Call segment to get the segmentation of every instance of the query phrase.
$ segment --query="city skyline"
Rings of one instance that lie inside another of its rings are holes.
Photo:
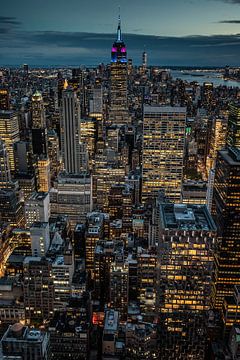
[[[149,64],[153,65],[186,66],[192,65],[201,66],[223,66],[227,64],[234,66],[238,65],[236,60],[240,54],[238,29],[240,21],[236,16],[240,3],[236,0],[205,0],[200,3],[195,0],[175,1],[177,0],[155,2],[155,0],[146,3],[141,0],[136,3],[127,4],[125,0],[110,3],[106,0],[100,4],[94,1],[90,5],[72,0],[70,4],[55,0],[50,3],[41,2],[41,6],[36,2],[26,1],[24,5],[12,0],[10,5],[5,3],[0,15],[0,32],[1,36],[0,47],[2,55],[0,65],[18,65],[25,62],[31,65],[74,65],[78,64],[95,65],[102,62],[109,62],[108,44],[114,40],[119,5],[121,6],[122,26],[124,40],[128,46],[129,58],[132,58],[137,66],[141,61],[141,54],[145,47],[149,55]]]
[[[137,4],[107,0],[84,2],[58,0],[45,1],[24,0],[21,4],[12,0],[11,7],[6,3],[0,17],[0,330],[0,360],[47,360],[240,360],[240,79],[238,19],[240,0],[139,0]]]

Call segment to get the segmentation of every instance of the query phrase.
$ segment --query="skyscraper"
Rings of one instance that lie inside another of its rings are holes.
[[[235,285],[240,285],[239,263],[240,251],[239,236],[240,238],[240,104],[235,103],[230,106],[229,120],[227,134],[226,149],[219,151],[216,162],[215,179],[213,193],[213,211],[219,235],[219,239],[215,262],[214,283],[214,303],[215,307],[221,309],[225,297],[233,295]]]
[[[240,156],[236,158],[235,153],[228,149],[219,151],[216,164],[214,189],[213,192],[213,210],[219,234],[219,239],[218,250],[216,254],[215,264],[214,281],[215,288],[214,291],[214,303],[215,307],[221,309],[225,297],[233,295],[234,285],[240,285],[239,263],[240,249],[239,239],[240,235]]]
[[[142,64],[143,68],[145,68],[146,70],[147,64],[147,54],[145,50],[142,55]]]
[[[127,56],[126,47],[122,39],[121,28],[121,21],[119,16],[117,32],[117,38],[112,47],[111,54],[110,93],[110,101],[109,124],[113,123],[117,125],[122,124],[127,124],[130,120],[128,112],[127,86]]]
[[[40,156],[37,161],[37,183],[38,191],[41,192],[48,192],[50,188],[50,162],[48,157],[44,157]]]
[[[157,305],[161,314],[162,327],[162,331],[161,359],[185,359],[205,360],[206,336],[206,313],[210,308],[210,298],[212,281],[213,255],[216,233],[216,227],[208,211],[206,206],[187,204],[175,204],[161,203],[159,207],[157,238],[158,245],[157,246]]]
[[[44,105],[42,95],[39,91],[37,91],[33,94],[32,99],[32,127],[35,128],[44,128],[46,127],[46,123]]]
[[[62,96],[62,105],[61,128],[61,139],[62,153],[65,171],[68,173],[76,174],[81,172],[83,170],[82,165],[81,153],[80,132],[80,104],[76,94],[73,89],[70,88],[66,82],[65,87]]]
[[[1,140],[0,141],[0,188],[2,187],[6,187],[11,181],[11,177],[9,161],[8,153],[6,149],[5,143]]]
[[[236,148],[240,149],[240,103],[231,103],[229,107],[229,114],[228,125],[226,142],[228,147],[231,148]]]
[[[20,140],[19,135],[19,127],[17,114],[13,111],[7,110],[0,110],[0,139],[4,141],[8,152],[10,167],[11,171],[15,171],[14,147],[15,143]]]
[[[54,301],[54,287],[52,273],[52,267],[50,262],[44,258],[36,257],[27,257],[24,259],[23,268],[24,286],[23,284],[24,292],[24,303],[26,311],[26,318],[29,322],[36,318],[41,320],[48,319],[53,315]]]
[[[20,141],[16,142],[14,147],[15,165],[16,172],[20,174],[29,174],[33,173],[33,154],[32,150],[31,143],[27,141]]]
[[[179,202],[181,198],[181,193],[183,170],[183,163],[185,139],[186,108],[182,107],[171,107],[149,106],[144,106],[143,135],[143,149],[142,172],[142,202],[145,203],[149,199],[156,198],[158,191],[164,189],[167,197],[174,202]]]
[[[60,167],[59,140],[58,136],[55,130],[49,130],[48,133],[48,152],[50,161],[50,165],[51,175],[52,177],[56,176],[59,171]]]
[[[42,95],[39,91],[37,91],[33,94],[32,99],[32,141],[33,153],[36,155],[47,155],[47,134],[46,125],[45,112],[43,100]]]
[[[8,89],[4,88],[0,88],[0,110],[9,110],[10,108],[9,93]]]

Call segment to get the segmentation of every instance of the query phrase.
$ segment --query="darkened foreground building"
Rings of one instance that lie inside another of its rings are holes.
[[[24,216],[23,207],[20,201],[18,190],[11,188],[5,189],[0,189],[0,221],[8,223],[12,226],[15,227],[19,227],[23,226],[24,220]]]
[[[87,297],[83,297],[82,299],[73,304],[65,310],[60,312],[56,312],[49,326],[50,340],[51,359],[54,360],[84,360],[89,358],[89,343],[90,323],[88,317],[88,307]]]
[[[157,308],[159,309],[162,334],[161,359],[189,359],[200,360],[205,358],[206,338],[206,318],[207,312],[210,308],[211,281],[211,277],[213,265],[213,252],[216,234],[216,228],[211,216],[206,207],[201,205],[169,204],[159,204],[159,220],[157,234],[157,239],[158,243],[157,248]]]
[[[51,264],[46,259],[38,257],[26,257],[23,265],[24,269],[23,273],[24,277],[23,287],[24,291],[24,301],[26,317],[26,320],[30,322],[38,320],[38,321],[42,321],[51,317],[53,313],[54,291],[54,287],[53,282]]]
[[[41,331],[26,327],[19,323],[10,326],[4,335],[1,341],[2,353],[1,359],[5,360],[9,359],[20,360],[46,360],[50,359],[49,354],[49,335]]]

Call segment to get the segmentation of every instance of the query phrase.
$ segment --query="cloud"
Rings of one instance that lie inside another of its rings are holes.
[[[103,33],[70,32],[52,31],[43,31],[29,32],[15,29],[11,32],[1,32],[2,25],[0,28],[0,51],[1,55],[0,62],[1,65],[18,65],[27,61],[30,65],[96,65],[102,62],[106,63],[110,63],[110,52],[111,46],[115,38],[115,34]],[[224,66],[227,57],[227,64],[234,66],[238,64],[238,60],[240,56],[240,34],[204,36],[199,35],[180,37],[169,37],[149,35],[133,34],[123,34],[124,40],[126,44],[128,53],[128,57],[133,59],[134,64],[139,64],[141,61],[142,53],[145,47],[148,54],[149,64],[153,65],[206,66]]]
[[[0,16],[0,24],[15,25],[19,25],[22,23],[20,22],[14,17],[10,17]]]
[[[240,24],[240,20],[221,20],[223,21],[219,21],[218,23],[227,24]]]
[[[233,4],[240,4],[240,0],[219,0],[224,2],[226,3]]]

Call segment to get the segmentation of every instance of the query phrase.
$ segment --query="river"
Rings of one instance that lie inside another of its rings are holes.
[[[171,70],[171,75],[172,75],[174,79],[179,78],[188,82],[193,82],[193,81],[197,82],[202,85],[205,82],[209,82],[213,83],[214,86],[221,86],[219,85],[230,87],[240,87],[240,82],[231,80],[224,80],[220,77],[221,75],[220,73],[216,72],[199,72],[187,71],[183,72],[178,70]],[[198,76],[193,76],[196,75]]]

